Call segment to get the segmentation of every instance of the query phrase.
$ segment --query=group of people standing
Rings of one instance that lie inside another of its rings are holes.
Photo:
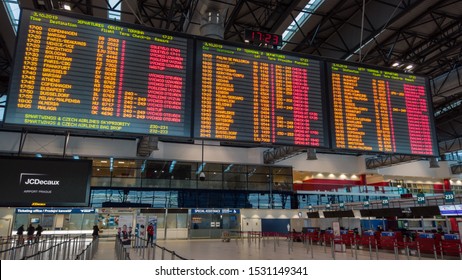
[[[36,228],[31,224],[30,223],[27,229],[27,243],[30,244],[33,242],[38,242],[42,234],[43,230],[42,226],[39,223]],[[24,225],[22,225],[17,229],[18,242],[19,246],[24,244],[24,234],[25,228],[24,230]],[[34,235],[35,232],[35,237]]]

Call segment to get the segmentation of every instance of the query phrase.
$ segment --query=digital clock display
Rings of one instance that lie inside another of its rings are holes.
[[[264,44],[276,46],[282,46],[282,36],[280,35],[263,32],[259,31],[251,30],[245,30],[245,40],[253,43],[260,44]]]

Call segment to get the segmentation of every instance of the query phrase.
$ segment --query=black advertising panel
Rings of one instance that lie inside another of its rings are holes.
[[[431,206],[411,207],[410,209],[412,214],[415,218],[426,217],[430,217],[430,218],[435,216],[440,215],[440,210],[439,206],[433,205],[435,206]]]
[[[23,10],[19,28],[16,55],[5,118],[5,123],[14,125],[27,126],[56,127],[66,129],[80,129],[105,132],[148,134],[187,137],[191,137],[191,109],[192,95],[190,91],[192,64],[187,58],[192,44],[190,39],[162,33],[156,33],[134,27],[123,26],[116,23],[103,22],[54,14]]]
[[[307,212],[307,217],[310,218],[319,218],[320,216],[319,217],[319,212],[317,211],[313,212]]]
[[[268,49],[258,49],[249,47],[227,45],[202,41],[197,41],[196,48],[196,84],[194,137],[205,139],[268,144],[294,145],[318,147],[324,147],[328,145],[323,110],[323,100],[321,82],[322,62],[309,58],[291,55],[280,52],[274,52]]]
[[[75,207],[84,206],[88,206],[89,200],[90,178],[91,174],[92,162],[87,160],[64,160],[29,158],[0,158],[0,177],[2,181],[1,186],[2,195],[0,197],[0,206],[7,206],[15,207],[26,206],[70,206]]]
[[[379,208],[377,209],[361,209],[360,211],[361,217],[407,217],[407,213],[403,212],[403,209],[399,208]]]
[[[426,78],[413,75],[336,63],[329,63],[328,66],[331,85],[330,99],[332,116],[332,134],[333,148],[377,152],[434,156],[438,155],[431,104],[429,100],[429,92]]]
[[[342,210],[340,211],[323,211],[324,217],[327,218],[333,218],[350,217],[354,217],[354,214],[352,210]]]

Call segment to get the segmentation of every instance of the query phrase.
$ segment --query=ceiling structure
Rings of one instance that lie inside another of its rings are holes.
[[[286,40],[283,50],[398,69],[429,77],[431,87],[437,135],[441,154],[462,150],[462,1],[455,0],[284,0],[84,0],[22,0],[19,7],[40,10],[64,9],[64,3],[69,5],[71,9],[70,13],[85,14],[102,18],[109,18],[154,28],[199,35],[202,24],[209,11],[219,12],[223,20],[224,41],[244,42],[244,29],[250,29],[285,35]],[[1,29],[0,44],[0,107],[6,105],[1,96],[6,95],[12,60],[12,42],[15,38]],[[301,152],[302,148],[292,149],[281,147],[268,150],[265,154],[266,162],[275,162]],[[4,13],[4,7],[0,4],[0,16]],[[384,165],[391,161],[383,160]],[[17,0],[2,0],[6,2]]]

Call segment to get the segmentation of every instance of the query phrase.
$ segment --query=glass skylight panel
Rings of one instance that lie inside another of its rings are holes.
[[[282,34],[282,38],[284,42],[282,48],[287,44],[286,42],[291,40],[294,35],[295,35],[297,31],[298,33],[299,27],[303,26],[310,17],[313,12],[317,9],[324,0],[310,0],[302,10],[295,18],[295,19]]]

